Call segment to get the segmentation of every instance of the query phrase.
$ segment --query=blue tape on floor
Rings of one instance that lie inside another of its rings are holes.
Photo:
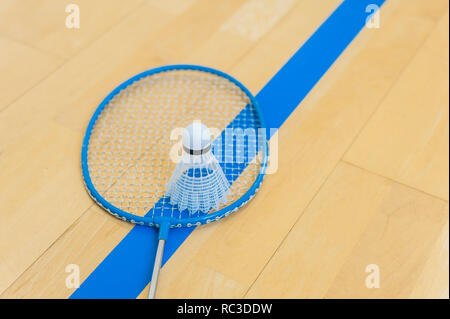
[[[367,16],[366,7],[371,4],[381,6],[386,0],[347,0],[342,3],[265,86],[256,97],[259,102],[267,124],[268,128],[279,128],[364,26]],[[150,281],[157,245],[157,230],[149,227],[135,226],[69,298],[136,298]],[[170,235],[165,247],[162,264],[167,261],[195,228],[178,228],[170,230]]]

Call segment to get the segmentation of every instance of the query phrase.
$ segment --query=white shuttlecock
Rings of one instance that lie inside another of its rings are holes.
[[[183,149],[181,159],[177,165],[172,176],[166,186],[166,195],[170,196],[170,203],[178,206],[179,211],[188,210],[190,214],[198,212],[207,213],[212,209],[218,209],[221,204],[226,202],[230,185],[214,155],[211,150],[211,134],[208,128],[200,122],[196,121],[184,130],[182,137],[182,141]]]

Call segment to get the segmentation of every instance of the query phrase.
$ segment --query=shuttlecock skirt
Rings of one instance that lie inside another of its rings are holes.
[[[177,165],[166,187],[166,195],[170,197],[170,203],[173,205],[178,205],[178,209],[181,211],[188,209],[189,213],[193,214],[198,212],[207,213],[213,209],[218,209],[223,204],[227,202],[227,196],[230,185],[214,155],[210,152],[200,155],[195,155],[183,154],[181,161]]]

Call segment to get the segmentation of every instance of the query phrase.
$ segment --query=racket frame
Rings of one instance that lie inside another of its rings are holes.
[[[89,194],[100,206],[111,214],[120,219],[136,224],[160,228],[160,224],[167,225],[171,228],[182,227],[193,227],[214,222],[236,211],[250,200],[259,189],[261,183],[264,177],[267,166],[269,149],[266,137],[263,145],[260,172],[252,185],[239,199],[228,206],[209,214],[186,218],[181,218],[162,216],[139,216],[126,212],[111,204],[102,197],[95,188],[91,179],[88,167],[88,148],[92,130],[100,114],[112,99],[121,91],[133,83],[145,77],[155,74],[167,71],[182,70],[190,70],[206,72],[223,77],[239,87],[248,96],[258,115],[262,129],[267,129],[259,106],[255,98],[247,88],[237,80],[225,73],[208,67],[193,65],[182,64],[180,65],[169,65],[148,70],[134,76],[121,84],[109,94],[105,98],[96,109],[87,127],[82,146],[81,159],[82,172],[86,188]],[[167,239],[167,231],[163,231],[159,239]]]

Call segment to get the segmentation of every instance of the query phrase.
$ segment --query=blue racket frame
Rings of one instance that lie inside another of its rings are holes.
[[[136,224],[149,226],[159,228],[159,239],[167,239],[168,233],[170,228],[181,227],[188,227],[197,226],[213,222],[225,217],[238,210],[250,200],[251,200],[258,190],[265,175],[268,162],[268,157],[269,151],[267,139],[268,134],[264,134],[265,139],[263,144],[261,165],[259,174],[252,185],[239,199],[228,206],[212,213],[188,218],[178,218],[161,215],[162,216],[145,216],[143,217],[128,213],[116,207],[108,202],[98,193],[93,184],[90,175],[88,167],[88,148],[92,130],[99,116],[108,103],[112,99],[122,90],[126,88],[133,83],[147,76],[167,71],[180,70],[190,70],[207,72],[227,79],[236,85],[247,94],[259,117],[261,128],[266,129],[263,115],[259,106],[255,98],[247,88],[237,80],[224,72],[211,68],[202,66],[181,64],[182,65],[169,65],[148,70],[134,76],[121,84],[110,93],[100,104],[95,111],[87,127],[82,146],[81,159],[82,172],[86,188],[90,196],[103,208],[111,214],[120,219]],[[156,208],[152,207],[149,212]]]

